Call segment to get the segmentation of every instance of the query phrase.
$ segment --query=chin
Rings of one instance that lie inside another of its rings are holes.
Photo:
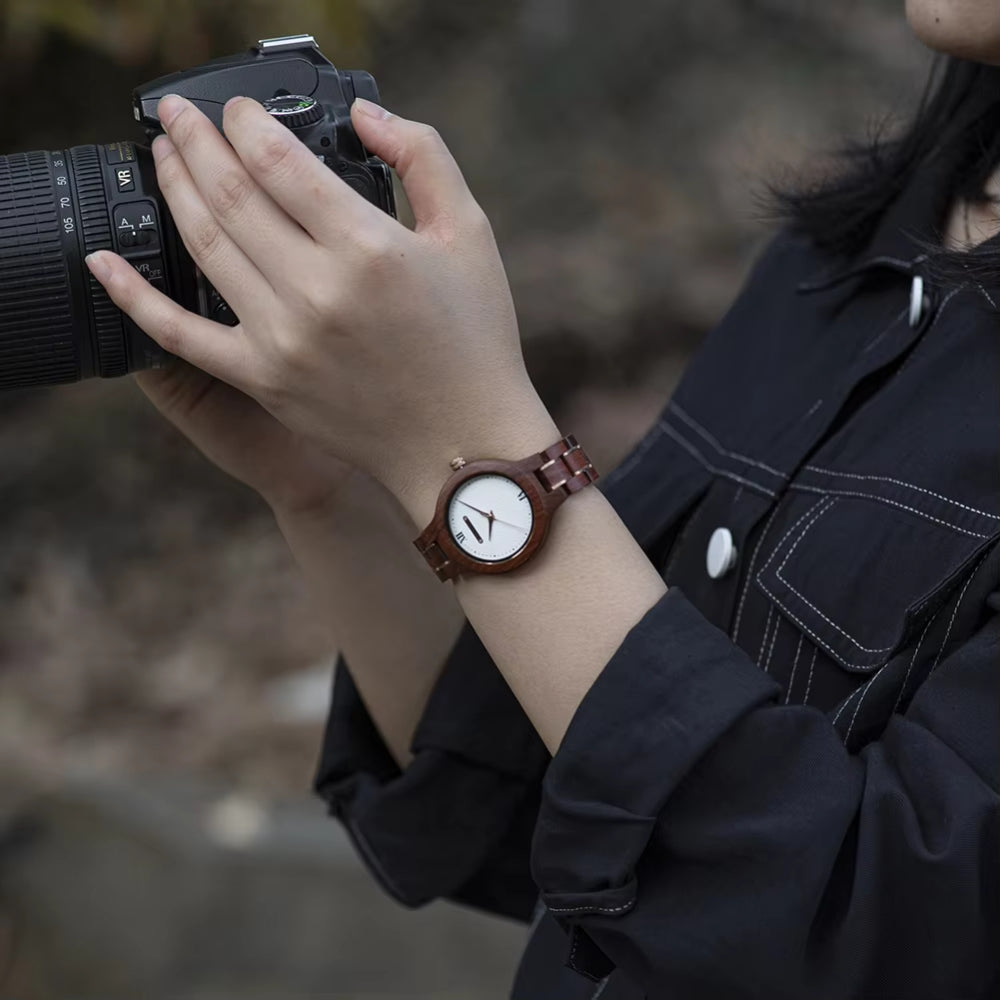
[[[933,50],[963,59],[996,65],[1000,65],[1000,4],[995,0],[906,0],[906,16],[911,28],[920,41]]]

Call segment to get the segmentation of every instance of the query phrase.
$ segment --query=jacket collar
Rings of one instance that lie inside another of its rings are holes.
[[[954,165],[945,157],[939,155],[926,161],[914,171],[898,195],[885,211],[866,247],[852,259],[838,261],[821,269],[796,287],[804,293],[826,289],[850,278],[880,269],[888,269],[909,277],[924,276],[922,265],[928,256],[919,241],[940,244],[947,223],[954,177]],[[970,275],[970,283],[975,284],[994,308],[993,302],[1000,302],[1000,279],[989,281],[977,281]],[[986,241],[991,244],[1000,243],[1000,233]]]

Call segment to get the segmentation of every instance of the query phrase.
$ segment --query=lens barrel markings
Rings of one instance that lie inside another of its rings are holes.
[[[69,382],[81,377],[73,337],[74,326],[72,302],[63,243],[64,233],[59,218],[52,154],[41,151],[0,156],[0,388],[14,388],[42,383]]]

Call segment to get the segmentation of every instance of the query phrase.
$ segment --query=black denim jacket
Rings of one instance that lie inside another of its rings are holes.
[[[475,636],[468,628],[446,664],[413,741],[414,763],[399,774],[340,664],[317,786],[386,890],[412,906],[440,895],[525,920],[535,918],[513,994],[519,1000],[738,998],[833,1000],[963,1000],[1000,996],[1000,370],[1000,287],[918,285],[923,258],[909,234],[930,235],[946,208],[943,178],[925,166],[885,215],[866,253],[837,271],[803,238],[781,233],[768,247],[734,306],[704,345],[657,424],[602,486],[632,533],[663,572],[670,591],[629,634],[584,699],[555,758],[549,756]],[[718,579],[706,572],[706,551],[715,530],[732,534],[737,564]]]

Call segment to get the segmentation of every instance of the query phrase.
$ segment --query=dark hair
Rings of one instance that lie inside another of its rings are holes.
[[[888,137],[886,120],[875,122],[866,141],[851,141],[836,154],[837,170],[817,180],[765,181],[765,216],[788,222],[794,232],[807,236],[821,249],[836,257],[849,257],[863,250],[885,210],[918,169],[933,162],[940,165],[950,198],[961,196],[976,204],[988,201],[984,186],[1000,158],[1000,67],[940,55],[934,60],[916,112],[899,133]],[[991,238],[969,252],[944,250],[942,232],[920,246],[928,256],[925,266],[929,274],[946,281],[1000,279],[1000,238]]]

